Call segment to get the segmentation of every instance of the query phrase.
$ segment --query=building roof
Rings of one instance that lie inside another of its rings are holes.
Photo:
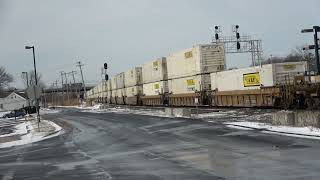
[[[0,94],[0,98],[4,98],[10,95],[12,92],[1,91]]]
[[[28,97],[26,93],[24,92],[14,92],[25,99],[29,98]]]

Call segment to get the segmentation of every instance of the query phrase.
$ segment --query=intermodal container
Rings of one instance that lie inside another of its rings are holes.
[[[143,65],[142,70],[143,82],[144,84],[149,83],[151,83],[166,80],[167,78],[167,69],[166,58],[164,57],[157,59],[147,63]]]
[[[208,74],[214,72],[223,71],[225,68],[225,55],[224,46],[221,44],[204,44],[202,45],[196,45],[191,48],[183,50],[179,52],[171,54],[166,57],[167,65],[168,79],[185,77],[197,75],[202,74]]]
[[[142,67],[136,67],[130,70],[125,72],[124,76],[125,80],[125,87],[130,87],[137,86],[142,84]]]

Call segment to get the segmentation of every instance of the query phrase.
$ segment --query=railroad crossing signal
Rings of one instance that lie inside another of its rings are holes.
[[[320,70],[319,53],[319,45],[318,32],[320,32],[320,26],[313,26],[313,28],[311,29],[304,29],[300,32],[303,33],[310,33],[314,32],[314,45],[310,45],[306,47],[303,48],[303,50],[305,50],[314,49],[315,51],[316,62],[317,66],[317,70],[318,74],[320,74]]]

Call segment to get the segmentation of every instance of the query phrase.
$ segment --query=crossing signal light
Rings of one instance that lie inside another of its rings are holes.
[[[239,39],[240,39],[240,33],[237,32],[236,34],[236,38]]]
[[[215,39],[218,40],[219,38],[219,36],[217,32],[215,35]]]
[[[108,64],[106,63],[104,63],[104,69],[108,69]]]
[[[237,42],[237,50],[240,50],[241,47],[240,42]]]
[[[105,80],[108,81],[109,79],[109,78],[108,74],[105,74]]]

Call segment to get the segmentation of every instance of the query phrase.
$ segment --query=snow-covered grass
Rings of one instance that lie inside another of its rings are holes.
[[[5,135],[0,136],[1,137],[6,137],[16,135],[20,135],[20,139],[19,140],[2,143],[0,144],[0,148],[5,148],[22,145],[28,144],[41,141],[60,135],[62,128],[56,124],[50,121],[44,120],[42,120],[42,123],[46,123],[48,124],[46,125],[53,126],[55,130],[52,133],[48,134],[48,132],[44,131],[39,132],[34,129],[31,121],[24,122],[20,124],[15,126],[16,130],[12,133]]]
[[[276,126],[269,124],[265,123],[253,122],[243,121],[245,122],[227,122],[225,123],[228,127],[240,129],[238,128],[248,128],[252,129],[261,130],[261,132],[268,133],[280,134],[290,136],[301,137],[317,139],[320,139],[320,130],[319,128],[311,127],[300,127],[280,126]]]

